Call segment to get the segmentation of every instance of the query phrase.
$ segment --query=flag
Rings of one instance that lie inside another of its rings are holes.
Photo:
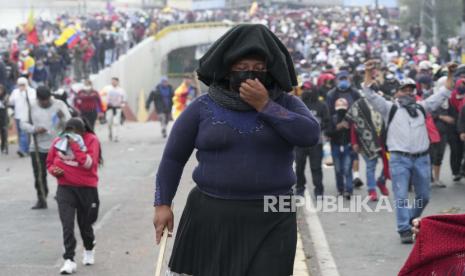
[[[69,38],[68,39],[66,43],[67,43],[68,49],[70,49],[77,45],[77,44],[80,40],[80,34],[81,33],[77,32],[74,34]]]
[[[249,11],[249,15],[251,16],[255,15],[258,10],[259,7],[257,2],[255,1],[254,1],[251,6]]]
[[[26,38],[27,42],[36,46],[39,44],[39,41],[35,24],[34,13],[34,12],[32,9],[29,14],[27,22],[24,25],[24,31],[26,35]]]
[[[106,9],[109,15],[110,13],[110,15],[114,14],[115,10],[115,8],[111,3],[110,1],[107,1],[106,5]]]
[[[172,116],[174,120],[177,119],[187,106],[187,101],[189,93],[189,86],[187,85],[185,81],[183,81],[179,87],[175,90],[173,98],[173,103]]]
[[[59,47],[68,42],[71,37],[77,33],[76,29],[72,27],[68,27],[64,29],[59,38],[54,41],[55,45]]]

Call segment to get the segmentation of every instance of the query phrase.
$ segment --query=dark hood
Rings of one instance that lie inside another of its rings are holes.
[[[226,33],[214,43],[203,57],[199,60],[198,78],[208,86],[214,83],[220,83],[225,81],[230,69],[231,65],[240,58],[250,54],[257,54],[264,57],[267,63],[267,70],[279,87],[284,91],[289,92],[297,85],[297,80],[292,60],[290,55],[286,48],[282,43],[266,26],[258,24],[241,24],[234,27]]]

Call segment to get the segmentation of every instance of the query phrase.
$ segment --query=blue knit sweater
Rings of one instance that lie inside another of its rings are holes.
[[[275,101],[270,100],[262,112],[251,111],[241,112],[233,111],[222,107],[216,103],[207,95],[201,96],[191,103],[176,121],[169,136],[156,177],[154,205],[170,205],[176,192],[185,165],[194,149],[197,149],[196,156],[198,164],[193,173],[193,180],[201,191],[214,197],[226,199],[261,199],[265,195],[276,195],[289,194],[292,187],[295,182],[295,175],[293,169],[294,156],[293,151],[294,146],[305,147],[317,144],[320,136],[320,125],[300,99],[292,95],[284,94]]]

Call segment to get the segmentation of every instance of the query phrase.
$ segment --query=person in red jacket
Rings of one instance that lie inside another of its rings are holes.
[[[79,111],[82,117],[87,119],[90,125],[94,130],[97,118],[102,118],[104,114],[104,107],[100,95],[93,87],[92,82],[87,78],[84,83],[83,89],[78,92],[74,100],[74,104],[75,108]]]
[[[58,203],[59,216],[62,224],[65,252],[63,256],[65,262],[60,271],[63,274],[70,274],[76,272],[76,264],[74,260],[76,241],[74,233],[74,221],[77,212],[77,219],[84,245],[83,262],[84,265],[92,265],[94,262],[94,254],[95,238],[92,226],[97,219],[99,206],[99,200],[97,187],[98,183],[98,170],[99,166],[102,162],[100,143],[97,137],[90,126],[87,120],[77,117],[71,119],[66,123],[65,130],[62,135],[54,140],[48,154],[46,163],[48,172],[52,175],[57,178],[58,185],[56,198]]]

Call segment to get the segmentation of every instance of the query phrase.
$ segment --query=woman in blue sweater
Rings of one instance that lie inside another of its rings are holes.
[[[201,96],[191,103],[176,121],[169,136],[156,177],[154,221],[157,243],[160,241],[164,227],[173,232],[173,214],[170,208],[185,165],[195,148],[198,164],[192,176],[196,186],[190,193],[179,224],[169,265],[172,273],[207,276],[250,275],[292,275],[297,233],[295,212],[264,212],[264,196],[274,196],[291,195],[291,188],[296,181],[293,169],[293,150],[294,146],[309,147],[318,143],[320,132],[319,124],[304,104],[297,97],[287,94],[297,83],[291,58],[283,43],[263,25],[238,25],[229,31],[213,44],[200,62],[198,73],[199,79],[209,86],[208,94]]]

